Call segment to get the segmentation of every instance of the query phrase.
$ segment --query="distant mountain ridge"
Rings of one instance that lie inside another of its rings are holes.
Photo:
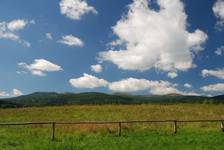
[[[37,92],[30,94],[12,98],[2,99],[0,101],[0,108],[17,107],[22,107],[45,106],[49,106],[72,105],[96,104],[104,105],[102,104],[140,104],[153,103],[157,104],[158,103],[162,104],[183,103],[224,103],[224,95],[217,96],[213,97],[199,96],[189,96],[177,94],[157,95],[132,95],[119,93],[111,94],[99,93],[95,92],[79,93],[66,93],[46,92]]]

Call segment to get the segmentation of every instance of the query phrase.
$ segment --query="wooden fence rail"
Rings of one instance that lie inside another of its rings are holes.
[[[117,124],[119,128],[119,132],[118,135],[121,136],[122,128],[122,124],[128,124],[145,123],[173,123],[173,134],[176,134],[177,132],[177,124],[180,123],[191,123],[208,122],[220,122],[220,128],[223,133],[224,131],[224,120],[134,120],[130,121],[83,121],[69,122],[55,121],[51,121],[33,122],[23,122],[5,123],[0,123],[0,126],[19,126],[36,125],[52,125],[52,140],[55,140],[56,125],[75,125],[92,124]]]

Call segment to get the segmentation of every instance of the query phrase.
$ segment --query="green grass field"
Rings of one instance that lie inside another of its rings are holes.
[[[116,149],[121,150],[131,149],[135,150],[142,149],[182,149],[198,149],[202,150],[207,149],[224,149],[224,134],[220,130],[220,123],[184,123],[178,124],[178,133],[175,135],[172,134],[172,123],[156,123],[152,124],[138,124],[130,125],[126,124],[122,125],[122,136],[118,137],[118,125],[56,125],[56,140],[51,142],[51,125],[17,126],[0,126],[0,150],[89,150],[112,150]],[[165,105],[107,105],[73,106],[51,107],[30,108],[8,109],[0,109],[0,122],[13,122],[36,121],[109,121],[132,120],[181,120],[204,119],[224,119],[224,105],[200,104],[187,104]]]

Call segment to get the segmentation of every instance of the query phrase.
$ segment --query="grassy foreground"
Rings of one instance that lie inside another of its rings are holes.
[[[164,124],[160,124],[140,124],[130,125],[126,124],[122,125],[122,137],[118,136],[118,125],[79,125],[65,126],[60,125],[56,126],[56,141],[51,141],[51,126],[47,125],[24,126],[4,127],[0,127],[0,149],[3,150],[89,150],[87,149],[94,150],[112,150],[116,149],[123,150],[129,149],[133,150],[144,149],[203,149],[223,149],[224,145],[224,133],[220,132],[220,123],[184,123],[178,125],[178,131],[177,135],[172,135],[172,124],[168,123]],[[38,108],[3,109],[0,109],[0,122],[11,122],[34,121],[48,121],[52,120],[59,121],[78,121],[95,120],[99,121],[106,120],[118,121],[119,120],[157,120],[174,119],[178,120],[201,119],[224,119],[224,105],[192,104],[178,104],[174,105],[103,105],[81,106],[44,107]]]

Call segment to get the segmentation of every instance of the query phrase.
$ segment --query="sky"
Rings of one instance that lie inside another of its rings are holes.
[[[36,1],[24,0],[17,1],[13,0],[0,0],[0,97],[12,97],[39,91],[54,92],[72,92],[76,93],[83,92],[99,92],[112,93],[117,92],[135,94],[153,94],[160,95],[174,93],[188,95],[202,95],[211,96],[224,94],[224,0],[121,0],[47,0],[40,0]]]

